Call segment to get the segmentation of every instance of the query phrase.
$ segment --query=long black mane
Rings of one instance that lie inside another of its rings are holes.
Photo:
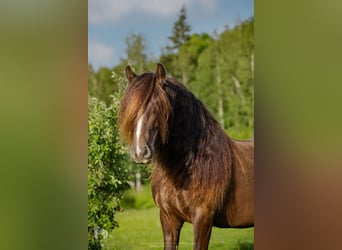
[[[205,107],[202,102],[198,99],[183,85],[173,78],[166,78],[163,87],[166,93],[172,108],[172,111],[168,120],[168,132],[169,136],[166,143],[160,147],[156,153],[158,166],[165,168],[175,182],[176,186],[182,186],[191,184],[196,186],[196,191],[200,195],[193,195],[197,198],[192,203],[198,203],[204,199],[213,199],[213,201],[222,204],[231,173],[228,162],[231,162],[230,155],[227,155],[230,145],[230,139],[221,128],[219,124]],[[216,190],[209,195],[202,190],[209,186],[214,186]],[[202,194],[206,194],[205,198]]]

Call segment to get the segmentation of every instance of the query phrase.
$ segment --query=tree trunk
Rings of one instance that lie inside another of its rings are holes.
[[[244,105],[245,104],[245,100],[242,89],[241,90],[241,85],[237,78],[233,75],[232,74],[232,79],[235,85],[237,92],[240,96],[242,100],[242,104]]]
[[[139,171],[137,174],[136,172],[136,192],[140,192],[141,190],[141,175]]]
[[[218,93],[218,111],[219,121],[222,127],[224,128],[224,114],[223,105],[222,88],[222,82],[220,74],[217,74],[216,81],[217,81]],[[221,67],[217,66],[217,71],[220,72],[220,68]]]
[[[219,46],[217,41],[216,40],[215,47],[215,53],[216,71],[216,79],[217,87],[218,93],[217,91],[218,97],[218,119],[223,129],[224,127],[224,119],[223,100],[223,92],[221,74],[220,59]]]
[[[251,71],[253,75],[254,73],[254,51],[252,51],[251,56],[251,63],[250,61],[251,67]]]

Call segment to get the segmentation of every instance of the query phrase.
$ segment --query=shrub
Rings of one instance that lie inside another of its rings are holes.
[[[107,236],[118,224],[115,220],[115,213],[120,210],[120,201],[125,190],[128,189],[129,173],[126,162],[127,158],[126,151],[119,141],[119,134],[117,126],[118,106],[119,102],[117,96],[112,96],[113,101],[108,108],[105,103],[100,101],[96,98],[88,95],[88,249],[101,249],[101,240]]]

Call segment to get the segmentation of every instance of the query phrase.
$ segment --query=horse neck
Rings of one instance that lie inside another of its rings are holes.
[[[183,168],[191,165],[201,147],[204,147],[206,143],[216,143],[214,137],[218,137],[225,142],[229,144],[229,139],[220,127],[218,123],[204,106],[192,93],[188,91],[182,86],[178,86],[177,93],[170,94],[175,98],[171,98],[173,109],[172,115],[169,121],[169,135],[167,143],[161,147],[160,155],[162,155],[165,161],[169,163],[174,168],[175,163]]]
[[[171,180],[175,186],[189,188],[202,195],[192,196],[190,204],[199,204],[205,200],[211,204],[216,204],[218,207],[222,205],[225,196],[225,192],[230,184],[232,159],[231,150],[231,140],[220,127],[218,123],[205,108],[203,104],[188,91],[177,96],[180,99],[172,100],[173,111],[171,119],[169,121],[169,135],[167,143],[159,149],[157,160],[157,169],[163,172]],[[207,187],[212,187],[212,192],[207,193]]]

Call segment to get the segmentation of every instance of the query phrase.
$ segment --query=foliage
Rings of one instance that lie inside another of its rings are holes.
[[[107,233],[112,231],[118,224],[115,218],[115,213],[120,210],[120,201],[124,191],[128,188],[129,172],[126,166],[126,159],[127,161],[126,151],[119,142],[119,136],[117,126],[117,118],[118,96],[112,96],[112,104],[107,107],[104,102],[100,101],[94,97],[88,96],[88,249],[101,249],[100,241]]]
[[[113,77],[112,76],[113,72],[114,71],[106,67],[103,67],[99,68],[97,72],[94,71],[91,65],[88,65],[88,90],[90,95],[99,99],[105,102],[108,107],[112,102],[113,100],[111,97],[112,94],[117,92],[121,93],[121,91],[123,88],[124,81],[121,79],[118,81],[114,81]],[[120,68],[123,72],[124,69],[121,66]]]
[[[188,86],[190,82],[194,80],[194,74],[192,74],[197,68],[199,55],[209,46],[212,39],[209,35],[204,33],[202,34],[197,34],[195,33],[190,36],[188,40],[181,45],[177,54],[175,55],[171,68],[173,76],[181,81],[183,84]]]
[[[189,87],[204,103],[225,129],[229,131],[231,136],[242,135],[241,131],[246,128],[250,131],[247,135],[247,138],[253,136],[254,120],[254,58],[254,39],[253,34],[254,20],[250,19],[245,21],[231,29],[228,27],[219,35],[214,33],[213,38],[209,44],[198,56],[198,63],[194,73],[194,79],[189,83]]]

